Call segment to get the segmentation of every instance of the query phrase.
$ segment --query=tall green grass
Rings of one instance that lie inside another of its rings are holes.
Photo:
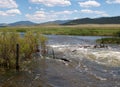
[[[8,69],[15,68],[16,54],[16,44],[19,44],[20,50],[20,60],[26,60],[32,58],[32,54],[36,53],[39,49],[40,47],[40,50],[45,50],[46,48],[46,42],[47,38],[43,36],[39,33],[35,33],[28,31],[30,32],[26,32],[24,36],[25,37],[21,37],[19,33],[15,32],[1,32],[0,35],[0,63],[4,63],[6,64]]]
[[[113,38],[104,38],[96,40],[97,43],[106,44],[120,44],[120,37],[115,37]]]
[[[9,27],[1,28],[0,31],[4,31],[4,30],[9,32],[13,31],[20,32],[26,32],[28,31],[39,32],[43,34],[49,34],[64,35],[78,35],[89,36],[87,35],[92,36],[115,36],[119,31],[120,33],[120,26],[118,25],[84,25],[68,26],[53,26],[55,25],[48,26],[44,26],[40,25],[42,26],[25,26],[13,27]]]

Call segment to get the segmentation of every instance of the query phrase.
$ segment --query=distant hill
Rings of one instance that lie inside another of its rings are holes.
[[[85,24],[120,24],[120,16],[115,16],[117,17],[107,17],[95,18],[91,19],[93,18],[84,18],[80,19],[72,20],[63,24],[64,25],[72,25]]]
[[[69,22],[71,20],[56,20],[54,21],[50,21],[42,23],[40,24],[48,24],[46,25],[51,24],[55,24],[59,25]]]
[[[2,23],[1,22],[0,27],[13,26],[25,26],[40,25],[72,25],[87,24],[120,24],[120,16],[115,16],[117,17],[107,17],[93,18],[84,18],[72,20],[60,20],[50,21],[42,23],[36,23],[29,21],[20,21],[8,24],[4,23]]]
[[[36,25],[36,23],[28,21],[18,21],[18,22],[7,24],[10,26],[25,26]]]
[[[1,22],[0,27],[5,27],[9,25],[5,23],[4,23],[2,23]]]

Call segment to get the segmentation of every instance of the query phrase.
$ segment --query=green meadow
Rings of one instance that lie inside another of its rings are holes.
[[[0,28],[1,33],[2,31],[13,32],[11,31],[21,32],[25,32],[30,31],[35,32],[39,32],[43,34],[48,34],[63,35],[75,35],[90,36],[114,36],[119,35],[120,29],[120,25],[115,24],[113,25],[108,25],[110,24],[106,25],[108,24],[104,25],[90,24],[87,24],[83,25],[72,25],[74,26],[70,25],[66,26],[58,25],[44,25],[28,26],[24,26],[8,27],[4,27]]]

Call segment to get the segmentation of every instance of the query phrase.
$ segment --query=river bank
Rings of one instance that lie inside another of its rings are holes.
[[[76,55],[74,55],[73,58],[66,58],[70,60],[70,62],[66,62],[59,59],[53,59],[48,57],[46,58],[35,58],[26,69],[21,72],[13,74],[13,76],[12,76],[6,80],[2,81],[2,83],[0,83],[0,87],[27,87],[25,86],[32,87],[81,87],[88,87],[86,86],[93,87],[118,87],[120,86],[119,81],[120,80],[119,71],[120,68],[118,67],[114,67],[106,66],[99,64],[98,64],[93,61],[89,60],[85,58],[79,58],[74,57]],[[63,56],[62,54],[61,56]]]
[[[86,36],[116,36],[120,31],[120,25],[118,24],[119,25],[115,24],[110,24],[106,25],[108,24],[103,25],[97,24],[87,24],[83,25],[76,25],[72,26],[68,25],[70,26],[53,25],[45,25],[29,26],[19,26],[11,27],[13,26],[9,27],[6,27],[0,28],[1,33],[2,31],[13,32],[11,31],[24,32],[31,31],[36,32],[40,32],[41,34],[52,35],[71,35]]]
[[[119,58],[120,52],[120,45],[110,46],[107,48],[93,48],[92,46],[96,44],[96,39],[99,39],[104,37],[96,36],[75,36],[55,35],[47,35],[49,41],[48,41],[47,45],[49,48],[49,55],[44,58],[41,57],[33,58],[29,64],[20,72],[19,73],[15,73],[6,79],[4,81],[3,76],[0,76],[1,79],[0,84],[1,87],[27,87],[25,86],[32,87],[119,87],[120,85],[119,83],[120,79],[120,56]],[[85,48],[84,46],[90,46]],[[54,58],[53,55],[53,50],[54,52]],[[65,60],[70,60],[68,61]]]

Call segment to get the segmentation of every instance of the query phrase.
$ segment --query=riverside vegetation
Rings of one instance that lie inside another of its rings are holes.
[[[1,31],[5,30],[9,32],[15,31],[18,32],[26,32],[28,31],[39,32],[43,34],[48,34],[63,35],[74,35],[89,36],[115,36],[119,31],[120,33],[120,25],[116,24],[110,25],[111,24],[106,25],[108,24],[104,25],[90,24],[84,24],[86,25],[82,24],[84,25],[69,25],[65,26],[59,25],[44,25],[28,26],[24,26],[8,27],[0,28],[0,32]]]
[[[5,64],[7,69],[15,69],[16,53],[16,44],[19,44],[20,49],[19,52],[20,57],[19,62],[20,60],[20,64],[21,66],[23,62],[24,63],[25,60],[27,60],[31,59],[33,54],[37,52],[40,47],[40,50],[45,50],[46,44],[45,46],[47,38],[39,33],[34,33],[30,31],[28,32],[26,32],[24,36],[20,36],[20,34],[16,32],[0,32],[0,62],[1,66],[3,64]],[[5,69],[0,68],[0,71]]]
[[[44,34],[48,35],[46,34],[65,35],[73,35],[88,36],[114,36],[114,38],[102,38],[100,41],[100,39],[95,42],[99,43],[103,42],[101,43],[116,44],[116,43],[119,44],[120,42],[119,43],[120,39],[120,25],[118,24],[90,24],[74,25],[58,25],[52,24],[54,25],[48,24],[48,25],[44,25],[28,26],[24,26],[4,27],[0,28],[0,31],[15,32],[13,31],[20,32],[26,32],[30,31],[35,32],[39,32],[43,34]],[[117,35],[117,39],[116,37]]]
[[[97,43],[106,44],[120,44],[120,37],[114,37],[110,38],[105,38],[99,39],[96,41]]]
[[[104,43],[109,43],[113,44],[118,43],[116,44],[120,43],[119,40],[120,42],[120,38],[119,39],[118,37],[120,37],[120,26],[119,24],[90,24],[74,25],[63,25],[65,26],[61,25],[51,25],[47,24],[49,25],[44,25],[28,26],[23,26],[9,27],[5,27],[0,29],[0,31],[1,31],[5,30],[9,32],[13,31],[20,32],[26,32],[28,31],[39,32],[43,34],[64,35],[73,35],[88,36],[116,36],[113,38],[102,38],[100,41],[100,39],[95,42],[99,43],[103,42]],[[116,37],[117,35],[117,38]]]
[[[103,38],[96,40],[97,43],[106,44],[120,44],[120,31],[116,33],[114,37],[108,38]]]

